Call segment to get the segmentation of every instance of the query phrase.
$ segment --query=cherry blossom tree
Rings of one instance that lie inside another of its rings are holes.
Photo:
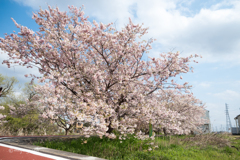
[[[4,120],[4,119],[6,116],[7,115],[3,115],[1,112],[0,115],[0,126],[3,124]],[[4,110],[6,108],[4,106],[0,106],[0,110]]]
[[[160,54],[160,58],[152,58],[148,61],[143,60],[144,55],[148,53],[154,40],[153,39],[140,41],[141,37],[147,33],[147,29],[138,24],[136,26],[129,18],[129,23],[119,32],[112,27],[112,23],[105,25],[101,23],[93,22],[88,21],[88,17],[84,17],[84,13],[81,8],[69,7],[69,13],[65,12],[61,12],[58,8],[54,9],[49,6],[48,10],[40,10],[37,14],[33,14],[33,18],[40,27],[38,33],[24,26],[19,25],[14,19],[15,24],[20,30],[19,34],[13,33],[0,39],[0,48],[9,54],[9,59],[2,62],[9,67],[13,64],[25,66],[28,68],[37,67],[42,76],[38,77],[31,73],[30,76],[37,79],[41,82],[45,82],[46,86],[39,86],[35,89],[43,92],[43,97],[39,101],[42,105],[46,118],[57,119],[68,116],[67,119],[71,125],[75,120],[80,121],[90,122],[91,125],[83,128],[85,135],[96,133],[101,136],[105,135],[115,139],[114,129],[120,132],[121,134],[134,133],[140,120],[146,123],[150,123],[157,127],[167,128],[177,133],[189,133],[179,125],[175,123],[179,119],[183,119],[182,115],[172,108],[166,108],[159,99],[162,93],[158,92],[169,88],[185,91],[190,88],[187,83],[181,84],[176,83],[173,78],[182,73],[186,73],[190,71],[189,63],[194,56],[184,57],[180,57],[178,52],[176,53],[169,52]],[[159,122],[158,119],[163,119],[167,118],[170,122]],[[136,134],[140,137],[142,133]]]
[[[164,127],[162,128],[165,135],[169,133],[174,133],[175,131],[173,130],[181,128],[182,133],[180,134],[187,134],[195,131],[196,132],[200,132],[200,127],[204,124],[208,123],[208,121],[202,117],[206,116],[205,115],[205,109],[204,111],[205,106],[200,100],[195,98],[192,93],[184,94],[178,90],[163,90],[165,91],[160,91],[159,95],[159,100],[165,107],[165,108],[176,112],[181,115],[176,121],[173,122],[178,126],[174,128]],[[167,119],[164,119],[160,120],[165,122],[163,123],[167,123],[171,122]],[[161,126],[165,126],[167,125],[163,125]]]
[[[80,109],[80,105],[74,102],[71,97],[73,97],[72,93],[66,88],[63,86],[59,86],[61,89],[60,93],[56,96],[55,93],[55,86],[48,84],[50,83],[46,83],[44,84],[46,85],[42,86],[35,87],[39,97],[40,101],[36,101],[34,102],[38,103],[40,102],[39,109],[39,113],[40,111],[42,117],[46,119],[48,119],[57,124],[57,126],[65,130],[65,135],[67,135],[76,125],[76,123],[83,123],[84,119],[81,118],[85,116],[83,116]]]

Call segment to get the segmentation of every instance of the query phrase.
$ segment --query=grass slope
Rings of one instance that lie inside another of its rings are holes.
[[[126,140],[113,139],[115,140],[104,138],[100,139],[99,137],[82,138],[74,139],[59,140],[40,142],[36,142],[33,144],[41,146],[65,151],[108,159],[111,160],[240,160],[240,152],[238,151],[238,147],[240,150],[240,137],[234,137],[230,135],[226,134],[217,135],[215,134],[206,134],[208,135],[184,136],[168,136],[156,137],[155,140],[139,140],[130,135]]]

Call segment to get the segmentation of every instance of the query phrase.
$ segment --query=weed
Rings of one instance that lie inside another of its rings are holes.
[[[62,150],[81,154],[104,158],[111,160],[156,160],[175,160],[173,159],[182,160],[201,160],[206,159],[217,160],[222,159],[231,160],[240,159],[240,154],[235,148],[231,147],[233,142],[236,147],[240,147],[240,139],[234,139],[229,135],[221,135],[207,134],[209,135],[183,136],[166,136],[156,137],[155,140],[141,140],[137,139],[132,136],[128,136],[125,140],[113,139],[109,139],[105,137],[100,138],[95,136],[93,136],[87,139],[85,138],[71,139],[48,141],[37,142],[34,144],[50,148]]]

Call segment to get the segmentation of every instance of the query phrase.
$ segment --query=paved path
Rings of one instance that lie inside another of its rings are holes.
[[[0,160],[66,160],[68,159],[64,158],[47,154],[45,154],[38,152],[30,150],[17,147],[12,146],[10,145],[0,144]]]
[[[100,158],[89,156],[78,154],[63,151],[42,147],[32,145],[32,142],[39,140],[44,140],[48,139],[48,140],[60,138],[62,139],[65,138],[77,138],[81,136],[32,136],[30,137],[0,137],[0,160],[105,160]]]

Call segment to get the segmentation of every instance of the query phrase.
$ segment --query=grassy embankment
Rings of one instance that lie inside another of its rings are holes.
[[[155,138],[153,141],[149,140],[145,140],[143,141],[136,139],[132,136],[125,140],[121,141],[118,139],[111,140],[106,138],[91,137],[87,139],[86,138],[72,139],[50,141],[34,143],[36,145],[81,154],[104,158],[106,159],[123,160],[190,160],[240,160],[240,137],[234,137],[228,134],[206,134],[208,135],[184,136],[164,136]],[[149,143],[154,143],[153,145]]]

